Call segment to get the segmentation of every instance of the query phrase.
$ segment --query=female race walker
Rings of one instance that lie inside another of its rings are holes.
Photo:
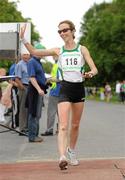
[[[76,157],[75,152],[75,148],[78,137],[80,121],[84,106],[85,97],[84,82],[84,78],[91,78],[98,73],[96,66],[93,61],[87,48],[78,44],[74,40],[75,36],[74,35],[76,30],[74,25],[70,20],[66,20],[59,23],[58,28],[58,32],[60,36],[64,42],[64,46],[61,48],[54,48],[46,50],[40,50],[36,49],[30,44],[27,41],[24,37],[26,26],[22,27],[20,37],[26,48],[27,48],[31,55],[38,56],[53,56],[58,55],[58,65],[60,70],[61,82],[61,87],[59,101],[58,105],[59,121],[58,146],[59,152],[60,155],[59,164],[60,169],[63,170],[67,169],[68,163],[72,165],[78,165],[79,163]],[[84,69],[85,61],[90,68],[90,71],[84,73]],[[68,133],[69,128],[68,127],[70,117],[71,118],[70,131]],[[67,136],[70,135],[70,138]]]

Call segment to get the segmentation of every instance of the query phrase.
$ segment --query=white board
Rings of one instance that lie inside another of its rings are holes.
[[[17,23],[13,22],[15,23],[11,23],[7,22],[9,23],[0,23],[0,32],[20,32],[20,28],[25,24],[27,24],[26,30],[25,33],[25,37],[28,41],[29,42],[31,43],[31,23],[29,22],[15,22]],[[21,55],[23,53],[29,53],[23,44],[21,42],[20,47],[20,51]],[[0,43],[2,43],[1,40]]]

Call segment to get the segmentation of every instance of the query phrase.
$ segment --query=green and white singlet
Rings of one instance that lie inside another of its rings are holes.
[[[85,61],[81,52],[81,45],[78,44],[76,48],[72,50],[68,50],[64,49],[64,47],[61,48],[59,57],[58,61],[58,65],[60,72],[60,80],[64,80],[70,82],[82,82],[85,80],[83,79],[84,67]]]

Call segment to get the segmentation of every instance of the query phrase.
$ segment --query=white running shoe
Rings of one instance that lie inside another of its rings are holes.
[[[67,157],[69,161],[69,164],[75,166],[79,165],[79,162],[76,157],[75,151],[68,148],[67,149]]]

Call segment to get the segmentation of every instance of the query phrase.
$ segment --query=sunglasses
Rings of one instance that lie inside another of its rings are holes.
[[[58,33],[61,34],[62,32],[65,33],[69,31],[70,30],[72,30],[70,28],[66,28],[62,30],[58,30]]]

